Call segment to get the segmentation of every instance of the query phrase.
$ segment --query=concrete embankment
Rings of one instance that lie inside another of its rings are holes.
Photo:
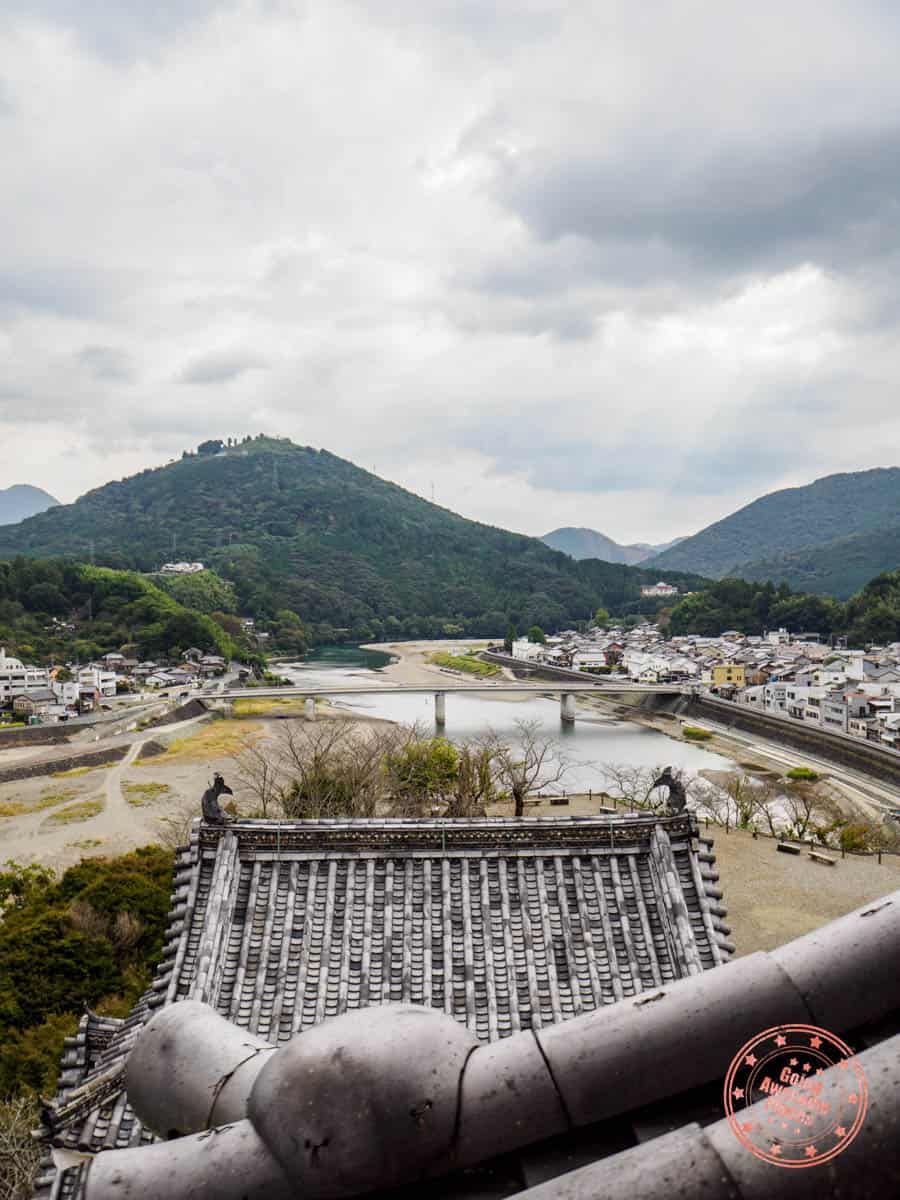
[[[604,686],[604,698],[618,705],[623,716],[632,709],[648,716],[681,716],[701,722],[705,720],[756,735],[762,739],[812,754],[841,766],[855,769],[894,786],[900,787],[900,754],[870,742],[816,728],[807,724],[756,712],[744,706],[711,697],[647,693],[643,695],[614,691],[616,677],[596,675],[545,665],[531,666],[509,656],[492,652],[482,652],[483,658],[512,668],[519,676],[536,679],[594,681]]]
[[[76,768],[87,768],[111,764],[122,760],[129,749],[129,745],[117,745],[85,753],[28,763],[0,770],[0,784],[30,778],[66,772]]]
[[[856,770],[893,786],[900,787],[900,755],[876,744],[844,735],[833,734],[799,722],[752,711],[744,706],[710,697],[695,697],[647,694],[639,697],[624,695],[612,698],[624,709],[635,709],[648,715],[667,713],[684,717],[702,724],[704,720],[757,736],[762,740],[787,746],[842,766]]]

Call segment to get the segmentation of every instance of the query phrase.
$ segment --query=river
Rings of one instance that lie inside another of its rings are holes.
[[[577,719],[572,725],[560,722],[558,698],[544,698],[510,701],[455,693],[447,695],[445,737],[461,741],[489,730],[513,737],[517,720],[537,721],[542,736],[553,739],[570,765],[563,780],[551,790],[572,792],[603,789],[605,780],[604,764],[650,767],[670,765],[692,775],[702,769],[734,770],[733,761],[637,724],[611,719],[579,707]],[[298,663],[279,663],[276,671],[299,684],[348,685],[379,681],[380,669],[392,661],[388,654],[352,647],[319,647]],[[350,712],[409,724],[417,722],[426,730],[434,729],[433,695],[386,694],[338,697],[332,702]]]

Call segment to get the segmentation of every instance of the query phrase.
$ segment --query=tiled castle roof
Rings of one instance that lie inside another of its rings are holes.
[[[244,822],[224,830],[196,825],[190,847],[178,855],[169,933],[159,974],[148,992],[123,1023],[88,1014],[65,1049],[59,1095],[45,1116],[59,1171],[48,1155],[38,1182],[37,1196],[57,1200],[77,1194],[78,1156],[155,1140],[139,1123],[122,1090],[122,1066],[136,1034],[161,1005],[187,998],[204,1000],[232,1022],[277,1044],[332,1015],[385,1001],[407,1001],[443,1009],[485,1042],[556,1023],[717,965],[731,954],[712,854],[698,843],[692,817],[617,817],[458,821]]]

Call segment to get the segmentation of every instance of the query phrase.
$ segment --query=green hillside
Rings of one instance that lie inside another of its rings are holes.
[[[11,562],[0,562],[0,643],[9,653],[26,660],[87,660],[128,645],[138,658],[153,659],[192,647],[229,657],[241,654],[241,649],[216,620],[183,605],[139,574],[60,561],[33,560],[21,557]]]
[[[742,575],[746,564],[768,563],[789,552],[801,551],[852,535],[875,532],[897,525],[900,514],[900,468],[893,467],[828,476],[805,487],[786,489],[766,495],[645,563],[652,569],[693,570],[716,578],[731,574]]]
[[[672,611],[668,627],[669,635],[717,636],[725,629],[736,629],[751,637],[782,626],[792,632],[816,632],[826,639],[832,635],[846,637],[850,646],[863,647],[872,643],[885,644],[900,641],[900,570],[883,573],[870,581],[845,604],[825,595],[793,593],[784,583],[776,587],[770,582],[749,582],[735,577],[719,580],[683,599]]]
[[[824,593],[845,600],[876,575],[900,566],[900,524],[890,528],[868,533],[852,535],[781,555],[768,560],[747,564],[741,568],[741,576],[753,580],[771,579],[775,582],[785,582],[795,590]]]
[[[588,617],[600,604],[615,612],[639,603],[640,585],[660,578],[660,573],[592,560],[575,562],[537,540],[471,521],[428,502],[325,451],[297,446],[287,440],[262,437],[223,447],[213,440],[173,463],[94,490],[70,505],[60,506],[0,532],[0,555],[20,554],[94,560],[115,567],[154,571],[174,556],[203,562],[232,585],[240,612],[272,620],[285,609],[300,616],[318,642],[336,636],[361,639],[385,636],[499,635],[510,625],[553,629]],[[684,589],[703,583],[695,576],[677,572],[664,576]]]

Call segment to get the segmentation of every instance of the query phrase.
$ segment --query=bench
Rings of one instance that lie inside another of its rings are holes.
[[[776,847],[779,852],[795,855],[799,855],[801,851],[801,847],[782,842],[778,842]]]
[[[823,865],[834,866],[837,860],[819,852],[811,850],[808,856],[812,860]]]

